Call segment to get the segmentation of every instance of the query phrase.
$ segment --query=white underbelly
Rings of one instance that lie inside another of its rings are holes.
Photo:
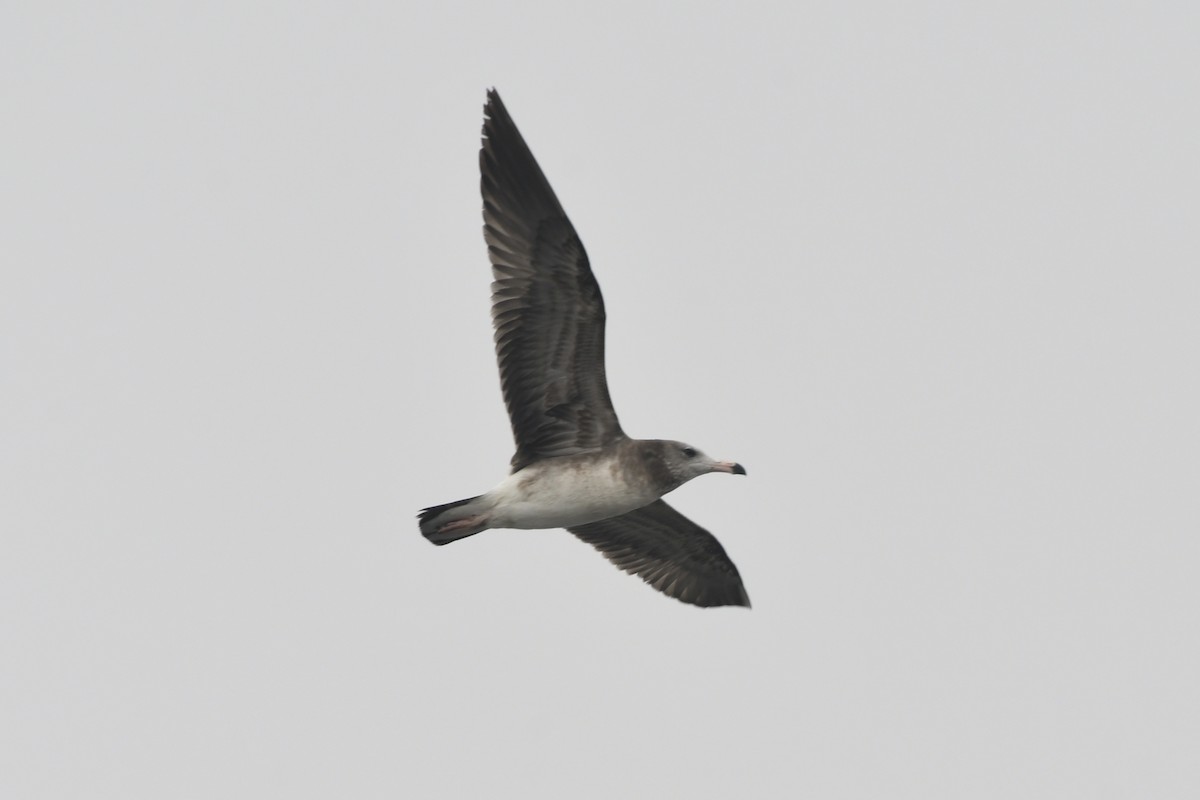
[[[620,473],[606,464],[584,469],[561,465],[549,470],[539,463],[510,476],[488,494],[497,501],[489,521],[492,528],[540,529],[576,526],[623,514],[657,500],[656,494],[631,487],[620,479]]]

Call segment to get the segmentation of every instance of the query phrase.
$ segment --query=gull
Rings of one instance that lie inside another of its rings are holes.
[[[670,440],[629,438],[620,426],[607,389],[604,354],[605,308],[581,240],[495,89],[488,91],[480,159],[485,238],[492,267],[492,318],[501,385],[516,444],[507,478],[485,494],[423,509],[419,515],[419,530],[433,544],[444,545],[490,529],[565,529],[596,548],[616,566],[639,577],[664,594],[697,606],[751,605],[737,569],[716,538],[660,498],[697,476],[715,472],[746,475],[739,463],[715,460],[689,444]]]

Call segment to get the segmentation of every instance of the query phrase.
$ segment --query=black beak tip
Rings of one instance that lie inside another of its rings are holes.
[[[732,474],[739,475],[743,475],[743,476],[747,474],[745,468],[739,463],[735,463],[732,470]]]

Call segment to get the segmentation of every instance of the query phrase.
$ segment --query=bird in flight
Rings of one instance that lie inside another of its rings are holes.
[[[693,446],[678,441],[631,439],[621,429],[607,389],[604,355],[605,311],[601,293],[580,239],[495,89],[488,91],[480,159],[484,233],[492,266],[492,319],[502,389],[516,444],[510,475],[486,494],[421,510],[418,527],[428,540],[440,546],[494,528],[532,529],[563,528],[592,545],[616,565],[669,596],[697,606],[751,605],[738,571],[716,538],[660,498],[695,477],[713,472],[746,475],[740,463],[712,459]]]

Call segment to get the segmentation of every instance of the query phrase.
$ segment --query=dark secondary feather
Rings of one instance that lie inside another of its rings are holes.
[[[486,240],[493,269],[492,308],[495,342],[503,392],[517,447],[511,466],[514,471],[542,458],[594,451],[623,437],[608,391],[604,365],[605,307],[583,246],[549,184],[495,90],[488,92],[480,162]]]
[[[679,600],[699,606],[751,605],[737,569],[715,537],[676,511],[661,499],[649,505],[620,516],[568,529],[576,536],[594,546],[619,568],[639,576],[656,589]]]

